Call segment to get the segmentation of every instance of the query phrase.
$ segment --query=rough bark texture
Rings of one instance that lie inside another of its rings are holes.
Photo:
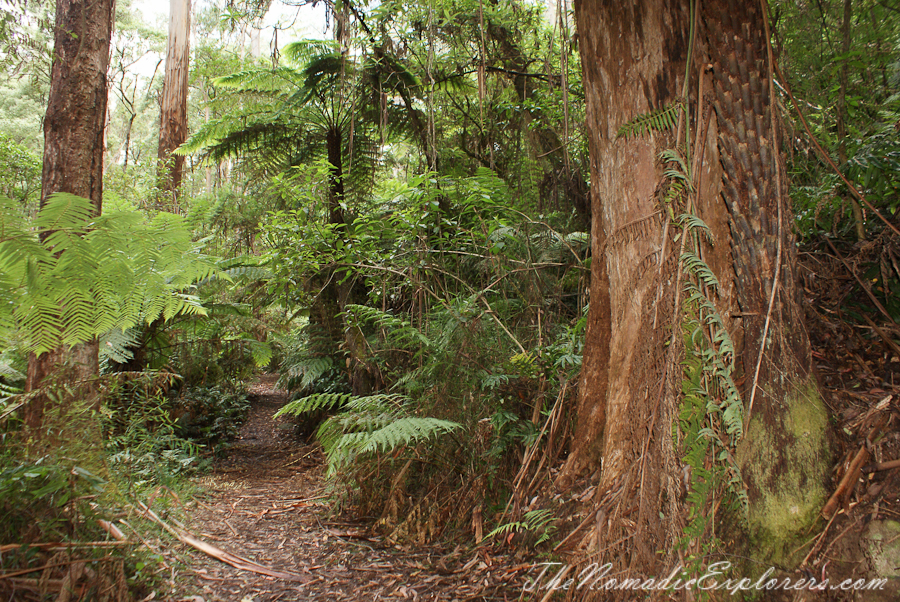
[[[750,526],[755,550],[772,561],[790,564],[788,540],[814,521],[823,502],[829,463],[825,438],[828,417],[818,392],[796,278],[796,253],[786,175],[781,155],[778,119],[772,119],[763,14],[759,3],[739,0],[711,0],[705,3],[705,31],[714,78],[715,104],[719,125],[719,146],[724,173],[722,194],[730,222],[736,298],[742,317],[743,346],[738,350],[743,368],[745,412],[749,413],[748,431],[737,452],[750,500]],[[769,310],[779,261],[778,289]]]
[[[159,143],[158,149],[160,194],[159,205],[164,209],[177,210],[178,189],[181,183],[185,157],[171,154],[188,138],[187,102],[189,66],[190,54],[189,48],[191,0],[170,0],[170,14],[164,84],[161,99]]]
[[[45,142],[43,160],[41,206],[54,193],[65,192],[92,199],[97,216],[102,210],[102,195],[104,135],[107,101],[107,75],[113,14],[112,0],[57,0],[54,49],[48,105],[44,123]],[[37,390],[49,375],[60,372],[63,364],[68,364],[66,379],[83,382],[98,373],[97,341],[69,349],[62,349],[29,358],[25,391]],[[24,417],[27,425],[35,431],[41,426],[46,399],[39,395],[26,406]]]
[[[657,199],[662,170],[656,155],[671,144],[671,137],[663,134],[626,138],[617,138],[618,128],[635,117],[671,103],[681,92],[688,42],[688,12],[686,3],[676,0],[645,0],[628,4],[603,0],[583,0],[575,4],[584,73],[592,171],[592,226],[593,234],[591,304],[575,446],[567,475],[597,465],[602,450],[603,464],[597,495],[600,508],[592,537],[599,543],[625,538],[628,544],[602,548],[590,546],[582,551],[594,562],[612,556],[636,573],[651,574],[657,564],[656,555],[673,537],[671,526],[659,520],[660,512],[671,516],[678,486],[671,430],[674,410],[674,398],[665,394],[669,356],[666,344],[671,335],[676,252],[670,239],[666,244],[666,219]],[[596,438],[603,431],[602,443]]]
[[[658,152],[676,146],[672,135],[658,132],[626,139],[615,136],[622,124],[672,102],[681,95],[689,44],[689,3],[685,0],[581,0],[575,4],[583,66],[592,169],[593,218],[591,306],[573,451],[563,475],[568,479],[600,468],[593,525],[582,539],[574,558],[583,564],[613,562],[617,576],[660,576],[679,561],[674,546],[683,536],[685,485],[680,455],[672,440],[682,379],[680,278],[677,274],[680,246],[661,202],[662,167]],[[750,497],[750,542],[769,561],[788,563],[786,542],[813,519],[823,500],[825,412],[818,397],[794,273],[796,258],[776,123],[772,118],[763,17],[759,3],[736,0],[709,0],[700,4],[687,105],[692,138],[693,212],[708,224],[716,242],[701,246],[700,254],[720,280],[719,295],[713,300],[736,344],[738,380],[751,418],[736,454]],[[767,315],[776,275],[779,283],[769,321]],[[764,348],[763,359],[756,382],[757,363]]]

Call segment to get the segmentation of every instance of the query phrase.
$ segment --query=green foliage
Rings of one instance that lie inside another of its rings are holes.
[[[683,303],[684,316],[682,321],[684,352],[681,398],[676,437],[680,442],[684,462],[689,469],[688,520],[684,532],[686,545],[712,545],[705,537],[710,522],[716,519],[712,500],[724,497],[727,509],[737,505],[743,517],[747,516],[749,501],[734,454],[738,443],[743,437],[744,404],[732,377],[735,367],[735,349],[725,324],[711,299],[718,290],[718,280],[705,262],[691,250],[681,256],[681,265],[688,278],[684,283],[685,299]],[[706,226],[696,215],[681,220],[691,234],[709,231]]]
[[[531,546],[536,547],[550,539],[556,530],[554,523],[557,520],[550,509],[539,509],[527,511],[523,516],[522,520],[503,524],[491,531],[486,537],[487,540],[499,535],[506,536],[512,533],[517,533],[524,532],[532,534],[534,538]]]
[[[281,408],[275,415],[275,417],[286,415],[299,416],[310,413],[316,412],[323,409],[330,410],[344,406],[355,397],[351,394],[339,393],[317,393],[290,402]]]
[[[76,516],[81,514],[81,521],[94,514],[83,496],[95,495],[103,490],[105,481],[84,468],[67,460],[58,460],[48,457],[27,461],[7,452],[0,456],[0,526],[0,543],[20,543],[23,536],[35,538],[40,541],[51,541],[64,536],[75,526],[71,521]]]
[[[208,277],[216,268],[201,254],[178,216],[160,214],[150,222],[136,212],[117,212],[94,218],[90,200],[67,194],[55,194],[41,210],[32,226],[24,222],[11,202],[0,200],[0,296],[7,301],[0,308],[0,336],[8,337],[15,331],[25,342],[25,349],[39,353],[64,345],[74,345],[113,330],[124,330],[159,317],[167,319],[179,314],[201,314],[205,312],[196,296],[184,293],[195,281]]]
[[[196,387],[181,390],[174,402],[179,416],[175,424],[175,432],[179,437],[191,440],[204,445],[222,444],[237,436],[250,405],[245,392],[228,390],[222,386],[218,385],[210,387]]]
[[[425,441],[451,432],[459,428],[459,424],[450,421],[413,415],[414,407],[408,398],[395,394],[381,394],[366,396],[357,396],[342,394],[318,394],[290,402],[279,411],[276,416],[288,414],[296,416],[322,409],[330,409],[341,406],[342,411],[325,421],[318,430],[318,437],[329,461],[329,472],[333,474],[370,455],[393,452],[405,447],[413,447]]]
[[[39,199],[41,172],[41,163],[38,156],[3,133],[0,133],[0,164],[3,168],[0,172],[0,195],[4,196],[19,203],[24,210],[29,211],[34,210]]]
[[[625,138],[644,135],[653,131],[670,130],[675,129],[684,108],[685,100],[680,97],[667,106],[638,116],[620,127],[616,136]]]
[[[199,445],[180,436],[165,402],[158,398],[151,398],[141,403],[132,402],[127,408],[119,408],[116,429],[107,436],[106,446],[108,467],[121,483],[125,483],[127,492],[140,491],[160,485],[174,487],[179,478],[194,473],[201,465]]]

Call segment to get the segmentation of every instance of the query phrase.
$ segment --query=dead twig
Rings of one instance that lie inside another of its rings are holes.
[[[880,417],[872,428],[864,443],[860,448],[851,462],[846,472],[832,495],[824,507],[821,513],[823,517],[830,519],[849,496],[858,481],[863,466],[870,456],[869,449],[884,427],[890,419],[890,414],[886,413]]]
[[[900,460],[895,460],[891,461],[872,464],[865,466],[861,469],[862,472],[867,473],[889,470],[897,468],[900,468]]]

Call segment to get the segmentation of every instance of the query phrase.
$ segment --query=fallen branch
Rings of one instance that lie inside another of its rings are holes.
[[[864,443],[856,454],[834,492],[825,505],[821,513],[826,519],[830,519],[844,502],[853,490],[861,474],[861,469],[870,456],[869,449],[890,418],[890,414],[885,413],[878,420],[871,430]]]
[[[74,559],[63,562],[56,562],[26,569],[18,570],[6,573],[0,574],[0,580],[8,579],[17,576],[36,572],[48,569],[71,565],[86,561],[83,559]],[[103,557],[105,558],[91,559],[90,562],[96,562],[112,560],[112,557]]]
[[[276,570],[259,564],[254,561],[224,551],[196,537],[184,529],[173,527],[164,521],[142,502],[138,501],[138,506],[144,517],[159,525],[183,543],[192,547],[222,562],[239,569],[289,581],[306,582],[310,579],[302,575],[290,572]]]
[[[37,548],[49,551],[60,551],[78,548],[91,548],[116,547],[126,545],[137,545],[137,542],[123,541],[95,541],[93,542],[55,542],[20,544],[10,544],[0,545],[0,554],[25,548]]]
[[[892,461],[872,464],[866,466],[862,468],[862,472],[869,473],[888,470],[900,468],[900,460],[894,460]]]

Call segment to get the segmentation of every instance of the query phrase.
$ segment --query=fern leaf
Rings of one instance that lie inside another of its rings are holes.
[[[685,102],[683,98],[679,98],[667,106],[636,117],[619,128],[617,135],[618,138],[625,138],[643,135],[649,132],[673,129],[677,126],[678,119],[684,106]]]
[[[327,393],[316,394],[292,401],[284,406],[276,412],[275,417],[287,415],[299,416],[303,414],[310,413],[323,409],[330,409],[347,403],[351,400],[353,396],[349,394]]]

